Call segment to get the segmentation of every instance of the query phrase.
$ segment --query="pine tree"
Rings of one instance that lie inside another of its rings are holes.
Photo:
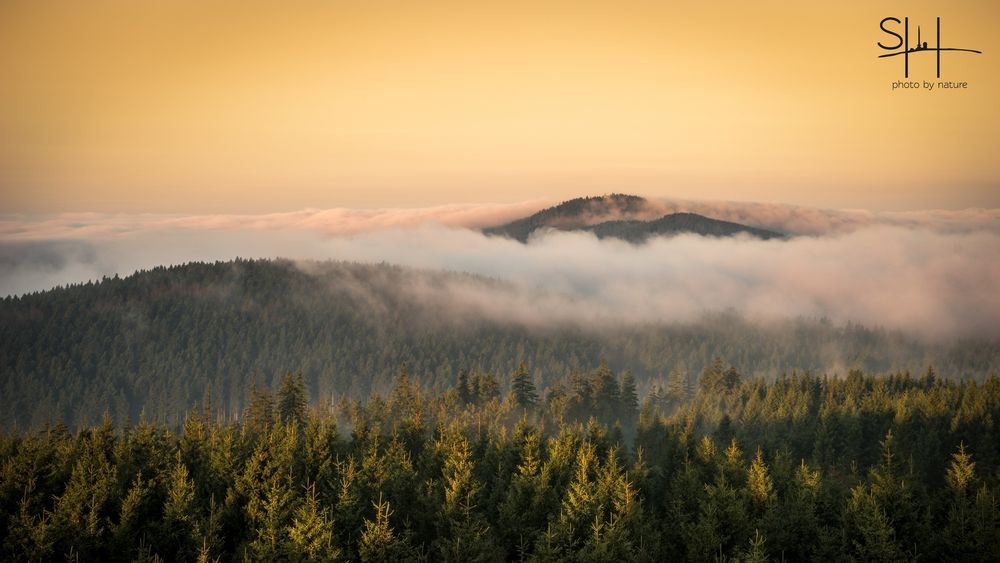
[[[149,482],[144,480],[140,472],[133,481],[122,500],[119,518],[114,530],[118,550],[124,552],[129,551],[136,536],[140,534],[140,526],[144,525],[146,506],[152,492]]]
[[[619,411],[620,401],[620,387],[615,375],[611,370],[606,359],[602,358],[599,368],[592,375],[592,403],[601,421],[610,424],[613,420],[614,414]]]
[[[741,383],[743,379],[742,375],[737,371],[735,367],[732,366],[723,373],[722,383],[725,391],[730,392],[734,391]]]
[[[727,559],[736,554],[748,535],[750,521],[747,514],[745,497],[738,491],[726,482],[724,475],[720,472],[713,483],[704,485],[704,494],[699,498],[696,515],[682,523],[682,537],[688,560],[705,561],[719,559],[721,555]]]
[[[971,461],[971,456],[966,453],[964,442],[959,445],[959,451],[952,455],[952,460],[947,469],[945,480],[950,493],[947,518],[942,535],[943,549],[952,560],[972,560],[976,558],[976,530],[973,505],[969,497],[969,492],[975,484],[975,463]]]
[[[337,499],[334,508],[334,519],[337,524],[334,530],[336,539],[335,544],[343,546],[356,546],[364,526],[362,495],[360,479],[356,459],[352,456],[337,463],[338,485]]]
[[[770,475],[767,467],[763,460],[761,447],[758,447],[753,461],[747,472],[747,489],[754,502],[758,507],[762,507],[770,502],[774,493],[774,488],[773,481]]]
[[[500,387],[496,377],[491,373],[487,372],[485,373],[479,373],[476,379],[477,403],[486,403],[500,396]]]
[[[896,535],[891,522],[877,500],[865,486],[859,485],[852,489],[846,512],[847,520],[853,534],[851,545],[858,559],[865,561],[884,561],[889,562],[904,561],[905,557],[896,540]]]
[[[405,363],[400,366],[399,372],[391,395],[389,406],[399,419],[408,419],[419,418],[420,414],[420,404],[419,395],[416,387],[410,379],[406,364]]]
[[[473,505],[482,485],[474,478],[473,473],[474,468],[468,442],[459,430],[450,430],[442,437],[437,446],[444,458],[444,466],[442,472],[442,476],[444,487],[444,503],[442,509],[445,517],[453,517],[461,511],[463,504]]]
[[[900,561],[906,559],[906,548],[918,539],[914,537],[901,537],[901,530],[905,532],[908,522],[913,518],[909,485],[900,477],[895,448],[896,437],[890,429],[881,443],[881,462],[869,471],[869,484],[860,484],[853,488],[845,512],[852,544],[858,557],[863,560]]]
[[[715,463],[716,449],[714,442],[710,435],[704,435],[698,443],[696,450],[697,457],[706,467],[710,467]]]
[[[504,542],[507,548],[508,559],[512,554],[523,560],[530,554],[539,534],[545,527],[547,515],[546,505],[547,493],[551,492],[541,474],[542,461],[540,447],[540,434],[534,430],[529,430],[524,434],[519,456],[520,460],[499,511],[499,528],[504,531]]]
[[[391,563],[409,560],[411,555],[409,547],[405,541],[396,535],[390,524],[390,518],[392,511],[388,501],[384,501],[380,494],[378,501],[373,503],[375,510],[375,521],[365,519],[359,545],[359,553],[361,560],[366,563]]]
[[[596,481],[598,466],[597,454],[594,445],[586,440],[580,446],[576,454],[576,465],[570,482],[563,499],[557,522],[553,526],[554,536],[545,540],[572,557],[581,548],[591,525],[598,518],[599,506]]]
[[[723,458],[722,471],[728,483],[735,487],[739,487],[745,484],[748,474],[744,458],[744,452],[740,447],[735,437],[731,437],[728,447],[723,451]]]
[[[964,442],[960,443],[958,452],[952,455],[952,460],[947,470],[946,478],[946,482],[949,488],[957,495],[964,496],[966,492],[975,482],[975,463],[971,461],[971,456],[966,452]]]
[[[301,426],[305,422],[307,405],[306,389],[302,373],[293,374],[289,372],[283,375],[278,395],[278,419],[287,424],[293,424]]]
[[[266,433],[270,429],[274,422],[274,399],[270,391],[266,388],[259,388],[257,384],[256,378],[251,380],[250,397],[250,403],[244,413],[244,417],[245,422],[244,427],[248,430],[260,434]]]
[[[196,563],[219,563],[219,558],[211,558],[211,550],[205,541],[199,549],[197,558],[195,559]]]
[[[711,366],[705,368],[702,373],[698,381],[699,389],[703,394],[716,394],[724,392],[726,388],[724,377],[725,369],[723,361],[720,357],[716,356]]]
[[[333,546],[333,522],[328,516],[327,509],[320,506],[316,493],[315,485],[311,484],[307,489],[306,496],[303,503],[295,510],[289,534],[292,546],[291,552],[294,559],[315,562],[325,562],[334,561],[339,558],[339,550]]]
[[[621,381],[621,389],[620,393],[622,410],[622,418],[625,423],[631,425],[634,421],[638,414],[639,400],[636,385],[635,378],[631,371],[627,370],[623,375]]]
[[[667,393],[666,398],[675,406],[679,406],[687,403],[691,394],[691,388],[687,372],[675,366],[669,373],[667,380]]]
[[[211,383],[205,385],[201,406],[201,416],[207,425],[212,425],[215,421],[216,412],[215,411],[215,406],[212,395],[212,386]]]
[[[812,469],[806,463],[804,458],[795,472],[795,481],[802,491],[808,492],[808,494],[815,495],[818,491],[821,481],[820,471]]]
[[[755,529],[754,536],[750,540],[748,549],[744,553],[740,563],[767,563],[769,559],[764,548],[765,538],[761,535],[759,530]]]
[[[517,406],[523,409],[533,408],[538,402],[538,395],[534,384],[523,360],[512,374],[511,379],[511,396]]]
[[[474,399],[473,393],[470,389],[470,380],[468,371],[464,370],[459,370],[456,386],[458,394],[459,401],[464,405],[472,403]]]
[[[298,499],[296,492],[301,474],[299,453],[300,449],[299,431],[297,426],[278,423],[265,435],[250,435],[256,441],[255,448],[247,458],[242,470],[234,477],[235,485],[227,495],[227,500],[243,503],[245,516],[248,522],[249,550],[255,559],[280,559],[288,557],[290,539],[287,533]]]
[[[897,458],[896,445],[897,439],[891,428],[880,443],[882,456],[881,462],[869,471],[870,491],[880,509],[884,511],[888,521],[893,528],[895,538],[904,549],[912,549],[926,540],[926,536],[921,530],[920,514],[915,510],[913,489],[911,476],[903,473],[903,469]]]
[[[922,377],[920,381],[922,386],[926,389],[932,387],[937,381],[937,375],[935,370],[932,365],[929,365],[926,371]]]
[[[276,476],[272,478],[266,483],[260,501],[254,510],[248,510],[248,515],[256,525],[253,531],[253,539],[249,545],[253,557],[258,560],[283,560],[288,558],[291,551],[291,540],[288,536],[287,531],[292,518],[292,507],[295,502],[294,492],[290,489],[287,481]]]
[[[195,534],[200,526],[200,522],[195,513],[195,485],[178,451],[175,464],[169,476],[167,494],[164,509],[164,523],[170,542],[171,549],[174,549],[178,559],[190,559],[195,556]]]
[[[55,550],[65,553],[72,550],[84,559],[100,558],[101,548],[110,528],[108,507],[113,499],[115,480],[115,467],[112,461],[114,445],[113,426],[109,416],[105,415],[102,426],[82,432],[80,436],[81,441],[79,455],[72,467],[65,489],[55,500],[55,505],[52,515],[52,524],[61,541],[55,542]]]

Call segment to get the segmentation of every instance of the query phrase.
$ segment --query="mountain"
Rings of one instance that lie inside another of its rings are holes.
[[[519,291],[507,282],[465,274],[356,263],[241,260],[156,268],[131,275],[0,300],[0,427],[37,428],[59,418],[73,427],[98,422],[106,408],[117,421],[137,420],[140,413],[175,425],[190,407],[210,394],[217,411],[232,416],[243,409],[251,381],[274,386],[286,371],[302,372],[310,395],[325,403],[343,396],[358,398],[389,391],[402,363],[423,388],[439,392],[452,387],[463,370],[495,373],[505,390],[507,377],[522,359],[538,374],[539,389],[607,360],[614,370],[631,369],[642,394],[660,384],[672,369],[683,365],[693,379],[718,354],[750,376],[772,377],[794,370],[832,373],[854,367],[874,372],[905,369],[921,373],[930,361],[946,377],[980,378],[1000,367],[1000,349],[990,343],[922,344],[895,332],[796,319],[757,326],[733,314],[714,314],[695,322],[624,325],[598,321],[537,326],[503,317],[497,306]]]
[[[485,234],[505,236],[526,242],[529,235],[537,229],[547,227],[568,230],[579,229],[598,222],[616,219],[634,219],[648,213],[648,200],[639,196],[620,194],[612,194],[603,196],[576,198],[542,210],[524,218],[513,221],[504,225],[483,229]]]
[[[772,231],[707,217],[693,213],[664,213],[655,203],[638,196],[622,194],[613,194],[604,196],[576,198],[542,210],[530,216],[501,225],[484,229],[485,234],[512,238],[525,243],[535,230],[546,228],[569,231],[591,231],[599,238],[618,238],[633,243],[643,243],[650,237],[690,233],[706,236],[723,237],[734,236],[742,233],[762,239],[783,238],[783,234]]]
[[[608,221],[584,227],[580,230],[592,232],[599,238],[618,238],[634,243],[644,243],[649,237],[690,233],[706,236],[724,237],[735,236],[742,233],[762,239],[783,238],[783,234],[726,221],[712,219],[695,213],[671,213],[652,221],[632,220],[624,220]]]

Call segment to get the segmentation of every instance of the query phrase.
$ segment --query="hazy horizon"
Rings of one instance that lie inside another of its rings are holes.
[[[754,203],[647,199],[643,216],[685,211],[796,235],[786,240],[760,240],[744,236],[717,238],[687,234],[656,238],[638,246],[581,232],[539,232],[526,243],[483,235],[478,229],[524,217],[548,204],[536,201],[510,205],[461,205],[406,209],[355,210],[338,209],[255,215],[64,214],[36,220],[8,218],[0,221],[1,294],[19,294],[164,265],[243,258],[331,259],[373,263],[384,262],[434,270],[468,272],[510,281],[518,291],[486,293],[480,288],[450,288],[451,293],[485,315],[503,315],[522,323],[537,318],[587,324],[603,318],[629,323],[692,321],[702,314],[733,309],[755,320],[774,320],[798,316],[886,327],[927,338],[1000,337],[994,322],[1000,315],[1000,267],[993,258],[1000,247],[1000,209],[882,213]],[[443,299],[439,288],[414,295],[417,300]]]

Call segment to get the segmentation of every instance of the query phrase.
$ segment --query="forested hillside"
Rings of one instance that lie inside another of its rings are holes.
[[[704,236],[725,237],[743,234],[763,239],[782,238],[783,234],[756,227],[715,219],[694,213],[661,213],[655,203],[638,196],[622,194],[611,194],[602,196],[575,198],[509,223],[484,229],[485,234],[509,237],[524,243],[536,230],[548,228],[563,230],[580,230],[594,233],[599,238],[617,238],[633,243],[642,243],[652,237],[690,233]]]
[[[438,394],[424,393],[401,368],[388,395],[310,408],[304,382],[295,374],[284,375],[275,393],[258,386],[248,390],[250,403],[238,424],[214,419],[209,404],[188,412],[180,433],[146,421],[120,431],[110,421],[73,433],[60,424],[38,432],[0,435],[0,558],[15,561],[434,561],[463,563],[473,561],[995,561],[1000,538],[998,505],[1000,381],[994,377],[981,384],[944,381],[934,375],[873,377],[854,372],[838,379],[796,375],[765,384],[715,360],[694,387],[679,371],[639,405],[630,373],[616,374],[605,364],[560,381],[544,394],[532,384],[528,366],[517,367],[505,388],[487,374],[466,374],[457,386]]]
[[[633,371],[640,396],[676,369],[694,376],[720,355],[746,375],[769,379],[794,370],[844,375],[850,367],[878,373],[906,371],[919,374],[932,364],[944,378],[980,380],[1000,367],[1000,347],[988,341],[932,346],[885,330],[801,320],[763,325],[742,320],[734,313],[708,316],[698,323],[645,325],[608,323],[532,325],[504,319],[459,300],[457,295],[472,288],[486,295],[512,290],[504,282],[461,274],[415,270],[386,265],[240,260],[233,262],[158,268],[130,276],[4,299],[0,304],[0,425],[33,428],[61,419],[72,428],[98,422],[106,409],[117,423],[137,420],[140,413],[178,426],[190,406],[210,393],[217,413],[232,417],[244,409],[245,391],[252,380],[272,386],[286,369],[301,372],[312,397],[325,402],[344,396],[360,399],[389,388],[398,366],[405,362],[422,389],[441,391],[452,387],[462,371],[496,374],[501,385],[519,360],[530,364],[534,382],[544,388],[605,358],[613,369]]]
[[[646,199],[638,196],[622,194],[612,194],[601,196],[575,198],[537,212],[531,215],[505,224],[483,229],[484,234],[504,236],[525,242],[535,230],[547,227],[551,228],[574,229],[581,228],[602,220],[620,220],[635,219],[645,214],[648,208]]]
[[[617,238],[634,243],[642,243],[653,237],[690,233],[706,236],[727,237],[742,234],[762,239],[782,238],[781,234],[774,232],[730,222],[713,219],[693,213],[672,213],[653,220],[646,221],[634,220],[620,220],[608,221],[585,227],[581,229],[593,233],[599,238]]]

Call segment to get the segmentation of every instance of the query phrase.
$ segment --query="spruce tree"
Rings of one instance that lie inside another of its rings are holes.
[[[606,359],[602,358],[599,367],[592,375],[592,404],[601,421],[608,424],[613,422],[614,414],[619,411],[620,403],[620,389],[619,384]]]
[[[952,460],[947,470],[946,479],[946,483],[953,493],[960,496],[964,496],[969,489],[975,484],[975,463],[971,461],[971,456],[966,451],[964,442],[960,443],[958,451],[952,455]]]
[[[516,405],[523,409],[533,408],[538,402],[538,395],[534,384],[523,360],[512,374],[511,379],[511,395]]]
[[[194,535],[200,524],[195,512],[195,485],[178,451],[175,465],[168,477],[168,486],[166,500],[164,507],[164,518],[165,530],[170,540],[171,549],[175,551],[178,560],[191,559],[195,554]]]
[[[359,543],[359,553],[361,561],[365,563],[390,563],[409,560],[412,555],[408,543],[395,532],[390,523],[390,517],[393,512],[389,502],[384,500],[380,494],[378,501],[372,503],[375,509],[375,520],[365,519]]]
[[[302,425],[306,419],[307,401],[305,385],[302,373],[293,374],[289,372],[283,375],[278,395],[278,413],[279,419],[286,424]]]
[[[261,434],[266,432],[270,429],[274,422],[274,399],[271,393],[266,387],[262,388],[258,387],[256,378],[251,379],[250,397],[250,401],[249,405],[244,412],[244,428],[252,432]]]
[[[419,397],[416,386],[411,380],[405,362],[400,367],[390,399],[389,407],[393,410],[398,419],[403,419],[417,416],[419,411]]]
[[[691,388],[687,372],[680,368],[675,367],[669,372],[667,382],[667,398],[673,405],[677,406],[682,405],[687,403],[691,394]]]
[[[307,489],[306,496],[303,503],[295,510],[292,525],[289,530],[292,547],[291,551],[294,559],[315,562],[326,562],[338,560],[339,550],[333,546],[333,521],[329,518],[327,508],[321,506],[317,498],[315,485],[311,484]]]
[[[774,488],[773,481],[770,475],[767,467],[763,460],[761,447],[758,447],[753,461],[747,473],[747,489],[756,506],[762,507],[768,504],[771,500],[774,493]]]
[[[622,376],[620,393],[621,401],[621,417],[624,423],[628,425],[633,424],[638,414],[639,400],[636,385],[635,378],[631,371],[627,370]]]
[[[470,388],[470,380],[468,370],[460,370],[458,374],[456,386],[457,388],[458,398],[462,405],[466,405],[473,402],[473,394]]]
[[[706,367],[703,371],[698,381],[699,389],[703,394],[717,394],[725,391],[725,384],[724,377],[725,369],[722,357],[716,356],[711,366]]]

